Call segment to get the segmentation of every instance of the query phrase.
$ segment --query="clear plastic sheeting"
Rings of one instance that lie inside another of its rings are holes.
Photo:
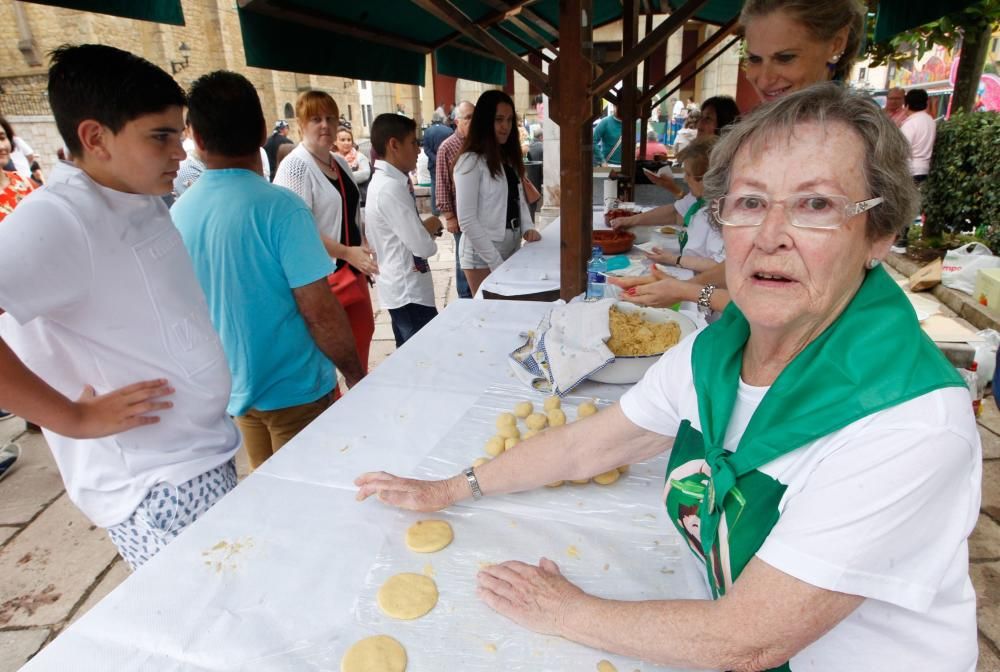
[[[705,597],[704,583],[690,555],[672,528],[659,534],[622,532],[585,525],[557,523],[538,517],[459,508],[436,514],[400,513],[386,534],[386,541],[367,575],[353,610],[361,629],[393,636],[406,647],[411,670],[593,670],[601,659],[611,660],[621,671],[670,669],[592,649],[561,638],[533,633],[493,611],[476,595],[476,574],[484,566],[514,559],[534,564],[543,556],[555,561],[566,578],[590,594],[619,600],[696,599]],[[435,579],[439,594],[438,604],[424,617],[410,621],[393,619],[380,611],[375,596],[386,579],[401,572],[421,573]],[[454,541],[442,551],[427,554],[410,551],[405,544],[405,530],[418,520],[430,517],[447,520],[454,529]]]
[[[672,524],[667,519],[662,499],[662,492],[668,456],[664,453],[649,461],[635,464],[613,484],[605,486],[590,482],[585,485],[566,482],[561,486],[553,488],[544,487],[533,491],[485,498],[473,506],[573,523],[585,515],[590,524],[616,530],[642,530],[661,532]],[[489,387],[454,425],[414,471],[417,478],[444,478],[452,476],[469,466],[477,458],[487,456],[483,448],[489,438],[497,434],[496,420],[499,413],[512,412],[516,403],[527,400],[534,404],[536,412],[541,412],[545,396],[520,387],[498,385]],[[569,395],[561,400],[567,423],[577,420],[577,408],[581,402],[595,400],[599,408],[609,405],[610,401],[587,396]],[[525,422],[519,419],[518,426],[523,434]]]

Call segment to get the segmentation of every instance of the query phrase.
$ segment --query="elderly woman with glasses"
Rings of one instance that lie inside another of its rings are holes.
[[[478,594],[490,607],[527,628],[668,666],[733,670],[897,670],[974,671],[977,657],[975,595],[968,575],[968,544],[980,505],[981,449],[969,397],[958,375],[921,330],[908,301],[879,263],[917,206],[917,194],[907,173],[907,142],[874,102],[832,83],[794,93],[759,109],[717,142],[704,188],[728,249],[726,270],[732,301],[720,320],[670,349],[620,403],[592,416],[523,441],[491,462],[443,481],[416,481],[378,472],[358,477],[360,500],[373,494],[388,505],[431,511],[471,497],[521,491],[559,480],[580,479],[669,450],[664,492],[665,510],[707,579],[713,600],[614,601],[585,593],[562,576],[554,562],[504,562],[478,572]]]

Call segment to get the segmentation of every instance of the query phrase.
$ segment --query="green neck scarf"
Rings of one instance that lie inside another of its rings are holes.
[[[678,236],[678,240],[680,247],[680,252],[682,253],[688,241],[689,236],[687,230],[694,215],[704,206],[705,202],[703,198],[697,198],[695,202],[690,206],[684,215],[683,219],[684,227]]]
[[[699,335],[693,347],[692,364],[707,465],[712,472],[699,508],[701,547],[707,557],[717,538],[721,510],[738,479],[779,457],[869,415],[941,388],[965,386],[960,376],[920,328],[909,301],[882,267],[869,271],[858,292],[841,315],[786,366],[765,395],[742,436],[735,452],[725,451],[723,444],[736,398],[744,350],[750,331],[748,321],[733,302],[719,319]],[[760,531],[761,544],[769,529]]]

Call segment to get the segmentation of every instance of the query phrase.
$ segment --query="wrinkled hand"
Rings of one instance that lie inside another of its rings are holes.
[[[524,232],[522,238],[527,242],[536,242],[541,240],[542,236],[537,230],[533,229],[529,229]]]
[[[626,290],[643,285],[655,282],[659,279],[656,275],[630,276],[622,277],[608,275],[607,280],[609,283]],[[654,274],[658,273],[663,274],[654,268],[653,271]]]
[[[651,252],[644,253],[647,258],[657,263],[660,263],[668,265],[676,265],[679,255],[673,253],[658,247],[654,246]]]
[[[516,561],[509,561],[483,568],[477,575],[478,588],[477,593],[482,600],[495,611],[527,629],[547,635],[560,635],[565,617],[587,594],[563,577],[557,565],[552,560],[542,557],[538,566]]]
[[[345,256],[345,260],[352,266],[367,275],[376,275],[379,271],[377,263],[374,260],[370,248],[366,245],[348,247]]]
[[[639,215],[634,215],[632,216],[622,217],[616,218],[611,221],[610,226],[615,230],[632,228],[633,227],[642,224],[639,220]]]
[[[157,401],[157,399],[173,394],[175,390],[163,379],[157,379],[132,384],[102,395],[97,395],[93,387],[89,385],[85,386],[81,395],[74,404],[76,415],[75,421],[67,435],[76,438],[94,438],[112,435],[140,426],[158,423],[159,417],[149,413],[170,408],[174,405],[168,401]]]
[[[428,481],[398,477],[386,472],[368,472],[355,479],[354,484],[359,487],[356,497],[356,501],[363,501],[373,495],[382,502],[391,506],[414,511],[429,512],[437,511],[449,506],[454,502],[447,481]]]
[[[659,278],[654,282],[639,285],[626,290],[621,296],[622,300],[644,306],[666,308],[670,307],[681,301],[690,300],[690,283],[680,280],[654,269],[653,276]]]

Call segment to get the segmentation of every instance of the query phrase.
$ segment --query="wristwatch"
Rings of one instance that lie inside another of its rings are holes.
[[[479,484],[474,472],[474,468],[470,466],[463,472],[469,484],[472,494],[474,500],[480,500],[483,496]]]
[[[710,305],[711,298],[717,286],[713,284],[707,284],[701,289],[697,304],[700,312],[706,315],[712,312],[711,303]]]

